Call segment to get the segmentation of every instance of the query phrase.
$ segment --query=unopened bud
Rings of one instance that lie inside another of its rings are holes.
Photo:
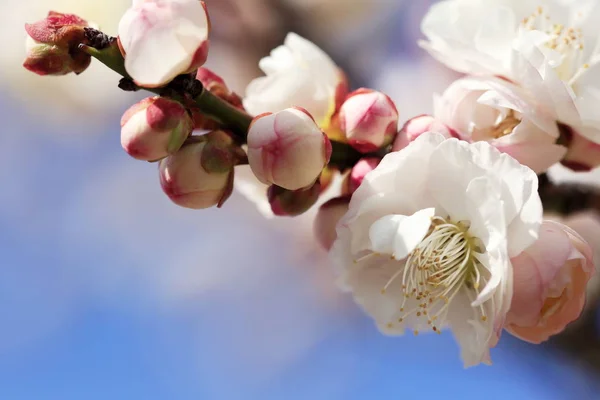
[[[210,23],[204,2],[197,0],[146,0],[134,2],[133,6],[125,13],[120,21],[118,30],[120,47],[125,56],[125,67],[128,73],[139,86],[146,87],[159,87],[168,83],[180,74],[190,73],[205,63],[208,55]]]
[[[266,184],[276,185],[288,190],[297,190],[311,186],[318,178],[331,155],[331,143],[307,111],[299,108],[290,108],[274,114],[268,113],[256,117],[251,124],[248,135],[248,159],[253,172],[260,181]]]
[[[339,221],[348,211],[350,200],[350,196],[346,196],[346,197],[334,198],[323,204],[319,209],[314,222],[313,229],[316,238],[319,244],[326,250],[330,249],[337,238],[336,227]]]
[[[321,192],[320,184],[317,182],[309,188],[292,191],[280,187],[275,185],[269,187],[267,195],[273,213],[277,216],[287,216],[291,217],[298,216],[308,211],[317,201]]]
[[[91,64],[91,57],[77,47],[85,40],[84,28],[89,26],[88,22],[72,14],[64,14],[51,11],[45,19],[32,24],[25,24],[27,34],[26,43],[26,51],[27,55],[23,65],[26,69],[39,75],[64,75],[70,73],[80,74]]]
[[[447,138],[451,138],[453,137],[458,138],[458,134],[452,129],[446,125],[440,122],[432,116],[428,115],[421,115],[411,119],[406,122],[399,132],[393,144],[392,151],[399,151],[406,147],[409,143],[413,141],[421,135],[428,132],[435,132],[441,134]]]
[[[565,157],[561,162],[564,166],[576,172],[586,172],[600,165],[600,143],[593,142],[575,131],[571,128],[563,124],[559,124],[562,139],[569,146]]]
[[[342,129],[345,133],[349,144],[361,152],[366,153],[372,152],[390,144],[394,139],[397,132],[399,115],[396,107],[393,101],[386,95],[380,92],[367,89],[359,89],[349,95],[341,107],[340,112],[340,124]]]
[[[345,193],[350,194],[354,193],[362,183],[366,175],[375,169],[380,163],[381,159],[376,157],[368,157],[360,160],[352,169],[350,173],[347,178],[345,186]]]
[[[192,131],[193,127],[192,118],[181,103],[167,98],[157,96],[155,97],[147,98],[136,104],[126,111],[121,120],[121,145],[129,155],[139,160],[156,161],[176,152],[183,144]]]
[[[220,207],[232,193],[234,173],[232,157],[223,155],[223,148],[220,143],[221,132],[212,132],[194,141],[187,143],[176,153],[162,160],[159,168],[161,185],[164,192],[174,203],[185,208],[198,209],[208,208],[216,205]]]

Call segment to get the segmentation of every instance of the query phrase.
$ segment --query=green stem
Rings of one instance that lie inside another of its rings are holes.
[[[222,124],[234,130],[238,137],[245,143],[247,133],[253,117],[216,96],[207,90],[202,90],[202,94],[193,99],[198,108],[204,114]],[[101,62],[109,68],[125,78],[131,79],[125,68],[124,59],[117,45],[114,44],[101,50],[81,44],[80,49],[84,51]],[[159,95],[163,94],[164,88],[151,88],[137,87]]]
[[[126,71],[125,67],[124,60],[118,46],[115,44],[100,50],[91,47],[84,44],[79,45],[80,50],[81,50],[93,57],[120,75],[126,78],[131,78]],[[154,90],[146,89],[152,91]]]
[[[249,128],[253,118],[249,115],[241,110],[233,106],[227,102],[216,96],[208,90],[203,90],[201,94],[194,99],[195,102],[199,109],[206,115],[220,123],[235,130],[238,135],[245,142]]]

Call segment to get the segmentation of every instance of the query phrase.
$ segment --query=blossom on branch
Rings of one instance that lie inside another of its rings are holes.
[[[464,73],[475,75],[497,76],[512,82],[534,98],[547,117],[571,127],[576,133],[595,143],[600,143],[600,119],[597,109],[600,102],[600,36],[596,24],[600,14],[600,2],[593,0],[569,1],[547,0],[446,0],[433,5],[422,23],[422,30],[428,40],[421,43],[433,56],[451,68]]]
[[[434,115],[437,121],[451,128],[459,138],[470,142],[487,141],[495,147],[517,159],[520,163],[529,167],[538,173],[544,172],[563,158],[567,151],[566,147],[556,144],[560,134],[556,120],[539,104],[537,96],[532,96],[522,88],[504,80],[496,78],[467,77],[453,82],[441,96],[436,96],[434,102]]]
[[[289,190],[298,190],[311,186],[318,178],[321,172],[329,160],[331,153],[331,145],[329,139],[316,124],[313,118],[306,110],[298,108],[291,108],[272,114],[268,113],[260,115],[253,120],[248,133],[248,159],[253,172],[260,181],[265,184],[273,184]]]
[[[197,0],[133,0],[133,5],[122,17],[119,24],[119,42],[125,57],[125,67],[128,73],[139,86],[152,88],[162,86],[168,83],[178,75],[192,72],[205,63],[208,55],[210,24],[208,15],[204,2]]]
[[[542,206],[537,190],[537,177],[533,171],[484,142],[471,144],[434,133],[422,135],[402,151],[388,154],[374,171],[367,175],[350,202],[349,211],[338,224],[337,239],[331,251],[331,257],[338,270],[341,287],[352,293],[356,302],[373,318],[384,334],[398,335],[409,329],[416,333],[450,328],[461,346],[463,359],[466,366],[490,362],[489,349],[498,342],[511,301],[513,284],[511,259],[535,242],[542,219]]]
[[[176,204],[183,207],[194,209],[205,209],[216,205],[220,207],[229,197],[233,189],[234,167],[237,161],[236,156],[238,150],[228,134],[222,131],[214,131],[188,142],[177,152],[162,160],[159,165],[159,173],[161,186],[166,195]]]
[[[523,340],[534,343],[541,343],[553,335],[562,332],[568,324],[579,317],[585,304],[586,287],[595,269],[592,258],[592,249],[576,232],[565,226],[553,221],[545,221],[541,226],[539,239],[529,248],[511,260],[514,268],[514,293],[511,308],[507,317],[507,331]]]
[[[264,58],[260,61],[259,66],[266,76],[255,79],[247,87],[243,105],[250,114],[257,115],[267,112],[278,112],[290,107],[300,106],[306,109],[314,118],[322,129],[327,129],[341,101],[347,95],[346,81],[343,73],[325,52],[309,41],[293,33],[289,33],[283,45],[273,50],[269,56]]]
[[[348,143],[358,150],[364,153],[373,152],[381,148],[390,144],[394,139],[398,130],[398,120],[399,116],[398,111],[393,101],[386,95],[380,92],[363,88],[349,94],[340,109],[339,117],[340,127],[345,134]]]
[[[179,102],[166,98],[157,96],[142,100],[126,111],[121,120],[121,144],[125,151],[134,158],[149,161],[156,161],[176,152],[181,147],[188,136],[192,133],[193,127],[192,118],[184,106]]]
[[[63,75],[71,73],[79,74],[85,71],[91,63],[91,57],[78,49],[79,44],[84,42],[84,28],[91,26],[87,21],[73,14],[66,14],[50,11],[45,19],[32,24],[26,24],[25,28],[27,33],[26,44],[27,57],[23,65],[26,69],[39,75]]]

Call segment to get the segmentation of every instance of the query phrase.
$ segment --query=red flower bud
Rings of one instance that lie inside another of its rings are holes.
[[[91,64],[91,56],[78,49],[78,45],[85,42],[84,29],[89,26],[88,22],[73,14],[64,14],[51,11],[45,19],[32,24],[26,24],[25,29],[27,33],[26,45],[27,57],[23,65],[27,69],[39,75],[64,75],[72,72],[78,74],[82,73]]]

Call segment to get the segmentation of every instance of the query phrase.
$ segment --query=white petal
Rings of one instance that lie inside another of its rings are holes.
[[[427,235],[431,223],[431,219],[435,214],[435,208],[430,208],[421,210],[411,216],[397,215],[388,215],[376,221],[371,227],[369,231],[369,235],[371,243],[371,248],[374,252],[393,255],[396,259],[401,260],[408,256]]]
[[[473,161],[473,155],[469,148],[469,144],[455,139],[448,139],[437,147],[431,156],[427,180],[428,189],[435,199],[453,220],[457,221],[464,220],[468,220],[470,204],[466,204],[464,195],[470,181],[476,177],[485,175],[485,171],[478,166]]]

